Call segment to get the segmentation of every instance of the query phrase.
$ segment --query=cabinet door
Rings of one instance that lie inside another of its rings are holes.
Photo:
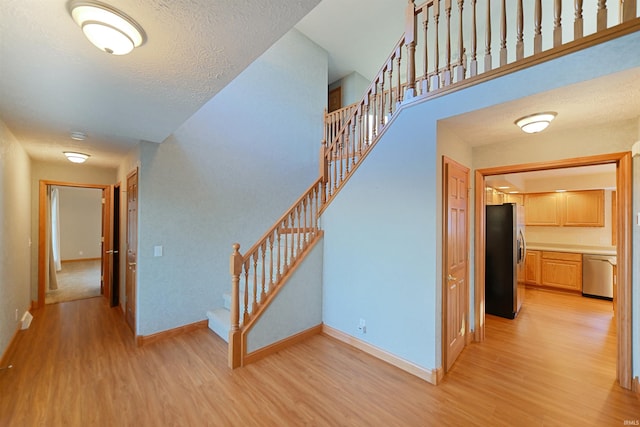
[[[569,226],[596,227],[604,227],[604,190],[589,190],[587,191],[576,191],[564,193],[564,212],[565,214],[563,226]]]
[[[531,284],[540,284],[540,272],[541,264],[540,266],[541,252],[539,251],[531,250],[527,250],[525,260],[525,282]]]
[[[542,285],[578,291],[582,291],[582,258],[581,254],[563,253],[543,252],[541,263],[541,283]]]
[[[525,209],[525,224],[535,226],[560,226],[560,206],[557,195],[556,193],[534,193],[530,194],[526,194],[524,199]]]

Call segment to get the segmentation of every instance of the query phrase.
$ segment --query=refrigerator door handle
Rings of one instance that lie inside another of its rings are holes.
[[[518,263],[524,262],[526,251],[526,241],[523,234],[522,230],[519,230],[519,234],[517,244],[518,247],[517,262]]]

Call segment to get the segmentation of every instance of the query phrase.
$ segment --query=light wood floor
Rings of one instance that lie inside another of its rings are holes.
[[[516,321],[487,316],[486,343],[469,345],[440,386],[434,386],[330,338],[319,335],[240,370],[231,371],[226,368],[226,344],[206,328],[137,348],[118,309],[110,309],[101,297],[51,305],[37,312],[29,330],[20,332],[8,358],[13,368],[0,371],[0,426],[16,426],[386,426],[623,426],[626,419],[635,422],[640,419],[639,396],[615,384],[615,341],[609,303],[540,291],[528,291],[525,307]]]

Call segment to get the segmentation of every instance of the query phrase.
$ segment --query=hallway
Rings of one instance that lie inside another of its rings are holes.
[[[50,305],[36,312],[30,329],[20,332],[7,360],[14,367],[0,371],[0,426],[108,426],[115,425],[162,426],[308,425],[319,426],[428,426],[432,425],[525,426],[622,426],[625,420],[640,420],[640,401],[637,395],[615,385],[615,337],[607,302],[548,292],[530,291],[518,322],[487,316],[487,342],[468,346],[440,386],[434,386],[330,338],[317,336],[244,368],[232,371],[227,368],[227,345],[206,328],[137,348],[119,310],[109,308],[102,297]]]

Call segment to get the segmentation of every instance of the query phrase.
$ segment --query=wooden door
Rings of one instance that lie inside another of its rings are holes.
[[[138,174],[136,168],[127,178],[127,234],[126,241],[127,253],[126,260],[127,264],[126,268],[125,293],[125,318],[127,323],[133,332],[136,333],[136,326],[135,322],[136,316],[136,288],[137,254],[138,218],[137,212],[138,198]]]
[[[112,187],[107,187],[102,189],[102,231],[101,244],[102,248],[101,257],[101,292],[108,301],[111,297],[112,281],[112,257],[113,249],[112,244],[113,240],[112,215]]]
[[[443,276],[443,356],[445,371],[449,370],[463,349],[466,344],[466,336],[468,325],[468,198],[468,181],[469,169],[443,156],[444,210],[444,240],[443,255],[444,261]]]

